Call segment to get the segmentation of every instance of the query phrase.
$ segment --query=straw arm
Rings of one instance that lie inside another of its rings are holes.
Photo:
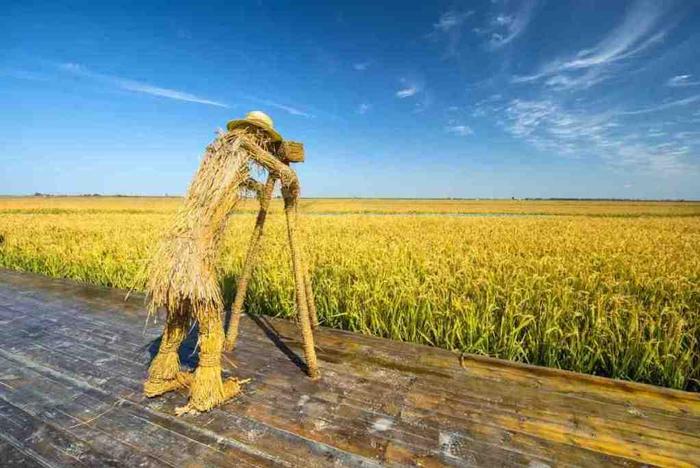
[[[242,140],[241,145],[250,152],[252,158],[270,172],[273,176],[281,181],[283,190],[283,196],[286,192],[290,197],[297,198],[300,192],[299,181],[295,172],[290,167],[273,155],[255,143],[247,140]]]

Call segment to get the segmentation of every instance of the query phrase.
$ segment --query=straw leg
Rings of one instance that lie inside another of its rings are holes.
[[[240,392],[240,383],[235,379],[222,380],[221,358],[224,339],[223,323],[220,311],[210,305],[201,307],[196,313],[199,330],[199,362],[191,378],[190,393],[189,400],[186,406],[177,408],[175,413],[179,415],[189,413],[207,411],[231,398]]]
[[[228,325],[224,347],[225,351],[230,351],[234,348],[237,338],[239,329],[239,325],[249,281],[258,258],[263,234],[263,229],[276,180],[272,174],[269,174],[265,185],[260,194],[260,208],[257,217],[255,226],[251,237],[245,262],[240,276],[238,280],[236,293],[232,307],[231,316]]]
[[[306,293],[306,281],[301,253],[297,242],[296,213],[296,197],[286,194],[285,199],[285,212],[294,273],[298,320],[299,325],[303,339],[303,347],[309,375],[312,379],[316,379],[320,377],[314,346],[314,341]]]
[[[154,397],[186,386],[187,382],[180,377],[180,364],[178,350],[187,333],[188,317],[183,311],[170,311],[167,317],[158,352],[150,365],[148,378],[144,385],[144,394],[148,397]]]

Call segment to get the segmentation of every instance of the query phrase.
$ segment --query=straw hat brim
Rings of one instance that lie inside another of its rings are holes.
[[[234,129],[249,126],[254,126],[258,128],[262,129],[268,133],[272,137],[273,141],[278,142],[284,141],[283,140],[282,136],[275,130],[271,127],[261,122],[252,120],[245,119],[235,120],[229,121],[226,128],[230,131]]]

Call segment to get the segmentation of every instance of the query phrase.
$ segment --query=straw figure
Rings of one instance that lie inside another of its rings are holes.
[[[289,166],[289,162],[300,162],[304,160],[303,144],[283,140],[274,128],[271,118],[260,111],[252,111],[243,119],[229,122],[226,132],[221,132],[207,148],[200,166],[192,181],[171,229],[159,245],[149,264],[147,286],[150,310],[166,309],[167,317],[159,349],[151,364],[144,388],[146,396],[153,397],[177,389],[189,388],[189,399],[187,405],[176,409],[177,414],[209,410],[239,393],[242,382],[232,378],[223,381],[221,362],[224,345],[229,350],[234,347],[248,283],[260,249],[265,219],[276,182],[280,180],[294,275],[297,317],[303,340],[303,347],[309,376],[314,379],[319,377],[312,331],[318,324],[309,274],[303,260],[297,232],[297,204],[300,188],[296,173]],[[229,215],[241,198],[252,191],[259,198],[260,208],[236,292],[226,338],[222,319],[223,301],[215,265]],[[193,321],[198,325],[199,362],[193,372],[181,372],[178,351]],[[267,181],[262,184],[250,176],[256,165],[267,173]]]

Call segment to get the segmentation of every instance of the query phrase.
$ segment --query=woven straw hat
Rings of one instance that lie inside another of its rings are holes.
[[[253,125],[264,130],[272,137],[273,141],[278,142],[284,141],[281,136],[274,128],[273,120],[265,113],[261,111],[252,111],[247,113],[244,119],[228,121],[227,128],[229,131],[237,128]]]

